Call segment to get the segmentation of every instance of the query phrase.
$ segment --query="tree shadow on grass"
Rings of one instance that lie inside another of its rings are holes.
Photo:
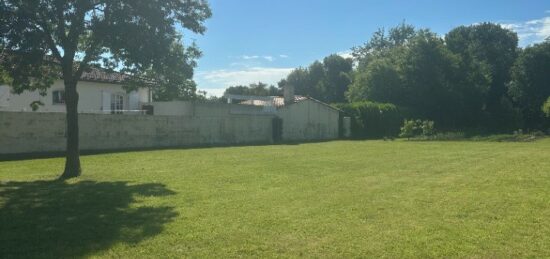
[[[152,184],[130,185],[126,182],[102,182],[86,181],[70,184],[60,181],[38,181],[36,182],[11,182],[0,184],[0,258],[68,258],[81,257],[107,249],[118,242],[136,244],[149,237],[159,234],[163,229],[163,225],[173,220],[177,215],[173,207],[156,207],[140,206],[137,197],[156,197],[176,194],[160,184]]]

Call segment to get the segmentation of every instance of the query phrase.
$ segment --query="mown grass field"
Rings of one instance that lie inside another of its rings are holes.
[[[193,257],[439,257],[550,257],[550,138],[531,143],[367,141],[342,141],[314,144],[150,151],[86,156],[82,157],[84,173],[80,179],[63,182],[53,181],[62,172],[63,158],[20,161],[0,162],[0,258],[33,257],[47,258],[88,257],[137,258],[147,257],[170,258]]]

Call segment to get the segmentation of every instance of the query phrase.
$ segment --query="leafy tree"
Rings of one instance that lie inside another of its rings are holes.
[[[291,85],[295,87],[295,94],[300,95],[306,95],[307,91],[306,89],[309,85],[309,76],[308,72],[306,68],[300,68],[294,69],[286,78],[279,81],[278,83],[278,87],[282,89],[287,85]]]
[[[550,95],[550,39],[544,42],[525,48],[520,54],[512,70],[512,80],[508,88],[509,93],[515,103],[522,111],[525,120],[526,126],[532,129],[542,129],[547,125],[543,125],[545,120],[541,108],[546,100]]]
[[[518,37],[516,33],[510,30],[504,28],[500,25],[491,23],[482,23],[474,25],[458,27],[450,31],[445,38],[446,44],[450,51],[460,56],[465,60],[466,64],[475,70],[479,68],[488,74],[486,77],[491,79],[488,89],[483,101],[484,110],[490,115],[494,127],[500,125],[499,118],[505,117],[508,112],[505,104],[503,107],[503,98],[507,98],[506,84],[510,81],[510,70],[514,63],[517,56],[518,44]]]
[[[459,66],[459,58],[447,49],[442,39],[428,30],[419,30],[412,33],[403,33],[399,35],[408,35],[405,40],[387,43],[388,48],[384,49],[380,55],[375,54],[378,50],[372,50],[369,61],[361,62],[354,75],[355,79],[347,94],[349,100],[358,101],[367,99],[371,101],[392,103],[402,107],[410,108],[418,117],[427,118],[438,121],[444,127],[452,127],[459,123],[460,117],[464,108],[461,98],[463,94],[458,83],[456,72]],[[400,28],[410,28],[403,25],[391,31],[405,30]]]
[[[77,177],[81,171],[79,155],[79,131],[77,107],[79,99],[77,86],[83,72],[94,64],[113,69],[117,68],[135,78],[154,78],[162,85],[169,80],[180,80],[191,75],[198,50],[193,46],[185,48],[181,40],[181,27],[197,33],[202,33],[206,30],[203,22],[212,15],[206,0],[77,0],[73,1],[49,0],[22,1],[18,0],[2,0],[0,4],[0,45],[3,49],[2,65],[12,79],[12,89],[18,93],[27,90],[42,90],[48,88],[60,74],[63,79],[65,87],[67,118],[67,154],[65,168],[62,178]],[[129,85],[135,87],[142,80],[130,80]]]
[[[414,26],[402,22],[402,23],[395,27],[389,29],[387,34],[385,28],[380,28],[376,31],[368,42],[360,46],[352,48],[352,56],[364,66],[368,65],[368,62],[376,58],[390,54],[394,50],[405,45],[413,38],[417,35],[417,31]]]
[[[330,103],[341,102],[345,101],[345,93],[348,89],[351,82],[351,73],[353,69],[353,60],[344,58],[334,54],[323,59],[324,62],[316,61],[307,68],[298,68],[293,71],[284,79],[279,82],[279,87],[281,88],[288,84],[295,86],[295,93],[299,95],[309,96]]]
[[[397,65],[387,58],[376,58],[366,65],[361,65],[354,74],[354,81],[348,92],[346,94],[348,99],[353,102],[370,99],[379,102],[385,102],[404,103],[404,99],[407,95],[402,80],[400,71],[398,71]]]
[[[325,76],[322,81],[322,85],[318,85],[318,89],[321,93],[320,99],[326,102],[332,103],[345,101],[345,94],[348,89],[351,82],[351,78],[350,74],[353,68],[353,61],[350,59],[346,59],[338,55],[333,54],[323,59],[323,64],[325,72]]]
[[[260,82],[256,83],[254,83],[247,86],[233,86],[226,89],[224,94],[246,95],[255,96],[278,96],[282,94],[280,89],[272,85],[268,85],[264,83]]]

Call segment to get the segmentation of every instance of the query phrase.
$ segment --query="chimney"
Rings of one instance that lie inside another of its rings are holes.
[[[284,90],[284,100],[285,104],[290,104],[295,102],[294,86],[290,84],[286,84],[284,87],[283,92]]]

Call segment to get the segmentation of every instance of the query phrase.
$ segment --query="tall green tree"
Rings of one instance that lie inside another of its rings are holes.
[[[471,66],[474,69],[482,69],[488,72],[491,80],[487,93],[484,99],[484,109],[490,117],[494,127],[501,127],[503,122],[501,119],[506,117],[508,112],[507,107],[507,84],[510,80],[510,71],[518,54],[518,37],[516,33],[497,24],[491,23],[482,23],[474,25],[458,27],[450,31],[445,37],[445,41],[450,51],[461,56],[467,62],[467,66]]]
[[[413,26],[403,22],[397,26],[391,28],[387,31],[383,28],[379,28],[372,36],[370,40],[361,46],[352,48],[352,57],[359,62],[359,66],[367,66],[369,61],[385,56],[390,55],[394,52],[394,50],[404,46],[413,38],[417,35],[417,31],[414,26]]]
[[[316,61],[306,68],[299,68],[294,70],[283,80],[279,81],[279,87],[283,87],[288,84],[293,85],[295,89],[295,93],[299,95],[309,96],[329,103],[341,102],[345,101],[345,93],[348,89],[351,82],[351,74],[353,70],[353,60],[348,58],[344,58],[338,55],[334,54],[324,58],[322,62]]]
[[[352,81],[350,75],[353,69],[353,63],[352,59],[348,59],[344,58],[339,55],[333,54],[323,59],[323,64],[325,72],[325,76],[319,88],[322,94],[321,93],[320,99],[326,102],[331,103],[339,103],[345,101],[345,94],[349,87]]]
[[[83,72],[93,65],[99,65],[110,68],[117,68],[135,78],[152,76],[160,82],[176,78],[182,72],[188,77],[193,68],[197,51],[194,46],[184,47],[182,41],[182,27],[199,34],[206,30],[203,22],[212,15],[206,0],[32,0],[28,1],[14,0],[2,0],[0,4],[0,44],[3,54],[2,65],[12,79],[12,89],[19,93],[26,90],[42,90],[48,88],[60,74],[63,78],[65,89],[67,120],[67,147],[65,168],[62,178],[76,177],[80,175],[78,108],[79,97],[77,86]],[[128,85],[140,84],[138,79]]]
[[[515,103],[522,111],[525,120],[526,126],[532,129],[544,129],[549,126],[545,117],[541,109],[544,103],[550,96],[550,39],[542,43],[531,46],[524,49],[519,56],[512,70],[512,79],[508,89],[510,95]]]

